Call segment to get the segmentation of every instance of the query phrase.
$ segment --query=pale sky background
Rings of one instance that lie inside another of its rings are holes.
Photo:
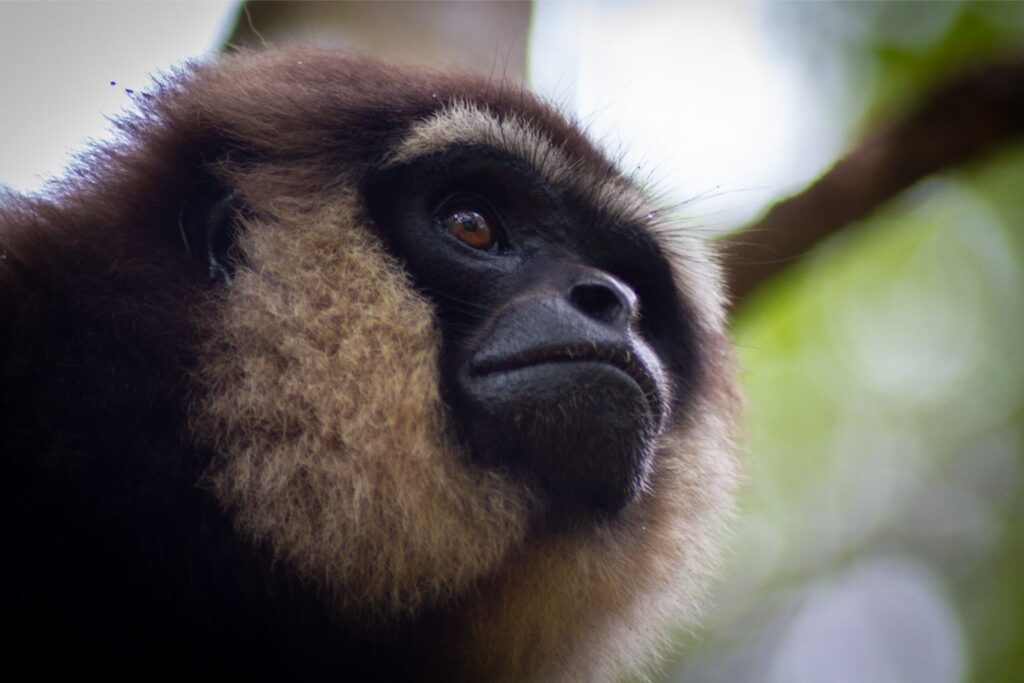
[[[796,56],[769,28],[773,6],[761,3],[597,3],[541,2],[536,6],[529,74],[534,88],[573,109],[613,154],[621,154],[625,165],[676,201],[701,198],[683,211],[708,230],[726,228],[751,218],[769,201],[791,193],[819,173],[840,150],[843,121],[835,122],[825,109],[821,84],[807,83],[808,73],[799,69]]]
[[[48,176],[59,175],[73,153],[82,150],[87,139],[99,139],[109,135],[109,118],[132,104],[124,89],[144,90],[150,74],[218,48],[236,10],[232,2],[0,2],[0,157],[0,183],[21,191],[37,190]]]

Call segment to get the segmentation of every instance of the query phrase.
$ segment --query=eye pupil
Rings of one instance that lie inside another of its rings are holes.
[[[456,238],[470,246],[479,249],[488,249],[496,242],[496,236],[487,218],[477,210],[470,208],[461,208],[447,211],[442,220],[445,229]]]

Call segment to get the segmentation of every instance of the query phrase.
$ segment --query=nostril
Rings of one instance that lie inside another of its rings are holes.
[[[604,284],[588,283],[574,285],[570,292],[570,300],[574,307],[588,316],[606,323],[614,323],[628,318],[627,302],[623,301],[618,292]]]

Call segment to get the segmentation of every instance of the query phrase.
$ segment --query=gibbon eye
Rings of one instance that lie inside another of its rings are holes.
[[[437,219],[443,229],[464,243],[476,249],[485,250],[489,249],[497,243],[497,229],[486,215],[485,210],[470,203],[461,203],[446,206],[440,211]]]

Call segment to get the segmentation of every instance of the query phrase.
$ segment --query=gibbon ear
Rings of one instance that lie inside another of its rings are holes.
[[[235,247],[238,228],[238,219],[242,208],[240,196],[236,191],[211,181],[200,184],[186,198],[179,214],[179,224],[180,236],[184,247],[197,265],[197,270],[205,275],[211,284],[230,285],[240,255]]]

